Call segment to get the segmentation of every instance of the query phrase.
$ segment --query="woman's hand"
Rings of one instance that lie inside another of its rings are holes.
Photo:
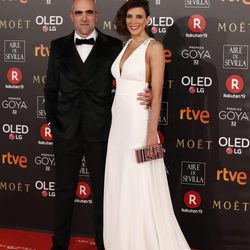
[[[147,155],[152,158],[153,154],[157,154],[158,137],[157,131],[154,132],[148,132],[147,136],[147,140],[146,144],[149,148],[148,153]]]

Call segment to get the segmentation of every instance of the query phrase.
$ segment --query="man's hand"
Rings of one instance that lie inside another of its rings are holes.
[[[152,93],[150,88],[145,89],[145,92],[141,93],[138,93],[137,96],[138,96],[137,99],[138,100],[140,101],[140,105],[144,105],[145,106],[145,110],[146,109],[150,108],[152,100]]]

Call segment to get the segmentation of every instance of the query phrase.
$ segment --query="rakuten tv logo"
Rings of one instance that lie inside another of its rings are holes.
[[[204,30],[206,26],[206,22],[204,17],[202,15],[194,14],[196,15],[193,15],[189,18],[188,22],[188,26],[191,31],[195,33],[200,33]]]
[[[185,213],[200,214],[204,213],[202,209],[197,209],[201,204],[202,200],[200,194],[198,192],[194,191],[188,191],[184,196],[184,204],[185,204],[187,208],[182,208],[181,211]]]
[[[23,89],[24,87],[24,85],[19,85],[22,80],[23,76],[22,72],[19,68],[15,67],[17,68],[10,68],[7,73],[7,79],[10,84],[6,84],[5,87],[5,88],[10,89]]]
[[[53,139],[51,129],[49,125],[47,124],[45,124],[41,126],[40,131],[40,135],[43,140],[44,141],[38,141],[38,144],[43,145],[50,145],[54,144],[52,142]]]
[[[199,121],[204,124],[208,124],[209,122],[210,117],[210,113],[206,110],[194,110],[189,108],[191,107],[187,107],[183,109],[180,109],[180,120],[184,120],[193,121],[191,120]]]
[[[28,164],[28,160],[26,156],[22,155],[16,155],[12,154],[9,152],[5,153],[7,154],[2,154],[1,160],[2,164],[3,165],[7,165],[11,167],[11,166],[18,167],[23,168],[21,169],[27,168]]]
[[[226,168],[222,168],[224,169],[218,169],[216,172],[216,180],[219,181],[223,181],[227,183],[232,183],[236,182],[239,185],[243,186],[247,184],[248,176],[246,172],[244,171],[229,170]]]
[[[244,81],[242,77],[238,75],[231,75],[226,79],[226,83],[225,83],[227,91],[231,93],[227,94],[229,93],[224,93],[223,96],[223,98],[240,99],[244,99],[246,98],[246,94],[240,92],[243,92],[244,88]]]
[[[9,139],[12,140],[22,140],[24,135],[28,134],[29,130],[29,127],[26,125],[16,124],[18,125],[9,124],[5,124],[2,126],[2,130],[5,134],[9,134]]]
[[[91,192],[91,189],[88,183],[84,182],[79,182],[77,188],[76,192],[76,196],[81,199],[86,199],[90,196]]]
[[[205,89],[211,86],[213,82],[211,77],[201,77],[187,76],[183,76],[181,80],[182,85],[186,87],[190,87],[188,89],[189,93],[193,94],[195,93],[199,94],[203,94],[205,91]]]
[[[242,150],[249,148],[250,142],[250,140],[247,138],[241,138],[235,137],[237,138],[225,137],[220,137],[219,140],[219,146],[225,148],[226,148],[226,153],[229,154],[242,154]]]

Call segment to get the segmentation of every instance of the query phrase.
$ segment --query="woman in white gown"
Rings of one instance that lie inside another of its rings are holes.
[[[131,38],[127,43],[112,65],[112,73],[116,80],[116,92],[112,108],[112,123],[109,136],[105,175],[104,202],[104,242],[106,250],[190,250],[176,219],[173,209],[163,160],[161,159],[139,164],[136,162],[135,149],[147,145],[154,149],[158,142],[157,127],[160,110],[162,90],[164,78],[164,69],[165,61],[162,43],[148,37],[145,28],[149,20],[149,13],[148,0],[129,0],[118,11],[115,21],[117,32],[124,35],[130,34]],[[143,92],[146,87],[150,83],[152,90],[152,101],[150,111],[139,104],[137,98],[137,92]]]

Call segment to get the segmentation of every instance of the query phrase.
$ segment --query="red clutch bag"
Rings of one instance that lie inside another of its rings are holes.
[[[157,147],[157,149],[153,149],[152,154],[150,157],[148,151],[150,150],[148,146],[143,147],[135,149],[136,159],[137,163],[142,163],[148,161],[154,160],[156,159],[163,158],[164,154],[163,152],[163,148],[161,144],[158,144]]]

